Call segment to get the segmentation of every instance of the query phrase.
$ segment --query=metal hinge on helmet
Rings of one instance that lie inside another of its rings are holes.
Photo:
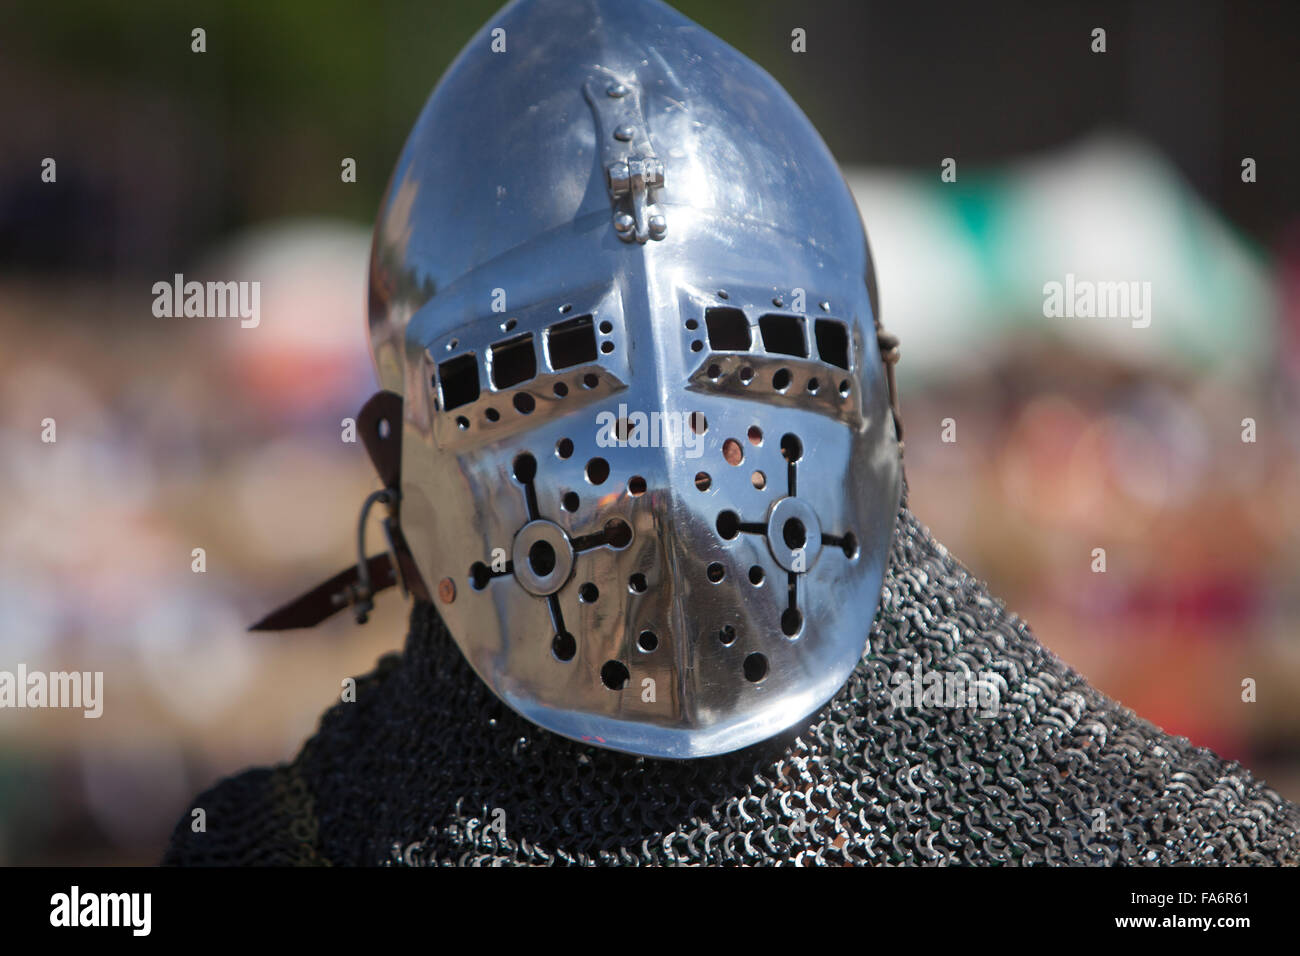
[[[666,216],[657,203],[657,191],[665,185],[664,165],[656,156],[650,143],[637,88],[609,74],[600,74],[584,83],[584,94],[595,115],[598,145],[613,206],[612,225],[622,241],[644,243],[649,239],[661,240],[667,228]]]

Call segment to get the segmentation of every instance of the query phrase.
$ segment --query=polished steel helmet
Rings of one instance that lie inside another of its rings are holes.
[[[728,45],[657,0],[516,0],[501,11],[460,54],[424,108],[394,171],[377,223],[371,262],[370,336],[381,384],[402,397],[400,529],[441,615],[473,668],[506,704],[545,729],[608,748],[656,757],[686,758],[724,753],[774,735],[816,711],[841,687],[861,656],[877,602],[900,494],[900,447],[871,294],[872,265],[858,210],[830,153],[806,117],[771,77]]]

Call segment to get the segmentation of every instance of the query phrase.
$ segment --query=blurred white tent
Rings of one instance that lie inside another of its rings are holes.
[[[1061,152],[1021,161],[992,173],[958,165],[956,183],[941,182],[939,163],[925,176],[852,168],[845,170],[868,230],[877,267],[883,321],[904,343],[900,374],[915,380],[982,367],[1008,335],[1023,334],[1060,340],[1073,351],[1093,351],[1142,366],[1164,366],[1175,370],[1250,375],[1268,362],[1275,346],[1277,301],[1263,256],[1206,205],[1161,155],[1133,139],[1101,135]],[[1089,282],[1137,281],[1151,283],[1151,324],[1144,329],[1123,318],[1049,318],[1044,315],[1045,283],[1065,281],[1067,275]]]

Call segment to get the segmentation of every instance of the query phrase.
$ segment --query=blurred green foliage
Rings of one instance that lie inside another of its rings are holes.
[[[436,81],[460,49],[502,4],[496,0],[279,0],[177,3],[172,0],[52,0],[24,4],[5,13],[8,52],[25,60],[28,73],[71,88],[92,86],[122,104],[165,105],[191,122],[190,131],[158,130],[155,148],[167,150],[169,138],[200,131],[205,138],[205,162],[212,164],[211,188],[224,193],[231,205],[222,215],[224,227],[280,214],[340,215],[369,222],[403,142]],[[768,22],[773,0],[688,0],[674,6],[755,58],[756,43],[778,49],[789,28]],[[357,159],[358,188],[336,189],[338,161],[343,155]],[[253,195],[227,180],[260,172],[267,184]],[[206,29],[206,54],[201,58],[191,54],[191,29]],[[294,163],[320,163],[326,156],[333,174],[314,169],[292,176]]]

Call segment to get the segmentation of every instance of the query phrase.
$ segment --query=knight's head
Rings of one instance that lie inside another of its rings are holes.
[[[657,0],[519,0],[503,9],[464,49],[428,101],[398,161],[378,218],[371,261],[370,339],[382,386],[404,396],[401,521],[420,572],[437,592],[437,608],[474,670],[508,705],[544,728],[615,749],[659,757],[703,756],[733,750],[780,732],[815,711],[839,689],[860,657],[877,603],[900,494],[899,449],[876,335],[870,257],[858,211],[832,156],[808,120],[774,80],[738,52]]]

